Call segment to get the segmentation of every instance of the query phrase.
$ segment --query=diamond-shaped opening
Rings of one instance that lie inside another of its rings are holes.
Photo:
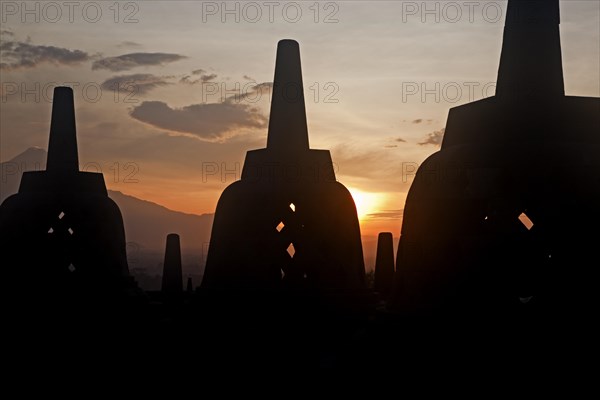
[[[518,218],[523,225],[529,230],[530,230],[533,228],[534,224],[532,220],[524,213],[521,213]]]
[[[72,263],[68,266],[68,270],[71,272],[74,272],[76,268],[75,267]]]
[[[281,221],[276,227],[277,231],[279,232],[283,231],[282,230],[285,226],[283,222]]]
[[[68,228],[68,231],[72,236],[74,232],[72,228]]]
[[[297,211],[296,210],[296,207],[294,203],[290,203],[289,207],[290,207],[293,212]]]
[[[62,210],[58,216],[59,219],[62,219],[65,215],[65,214]]]
[[[291,258],[293,258],[295,254],[296,251],[295,250],[293,243],[290,243],[290,244],[287,249],[287,251]]]
[[[54,232],[53,228],[52,227],[48,230],[48,234],[49,232],[50,234]]]

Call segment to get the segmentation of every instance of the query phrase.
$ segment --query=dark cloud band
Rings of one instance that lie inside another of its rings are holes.
[[[133,118],[159,128],[190,135],[206,140],[220,140],[225,139],[241,128],[249,128],[254,129],[266,127],[267,119],[259,110],[246,104],[217,103],[188,105],[182,108],[171,108],[166,103],[159,101],[146,101],[132,110],[130,114]]]
[[[131,53],[113,57],[109,57],[100,59],[93,62],[92,67],[93,70],[97,70],[104,69],[116,72],[129,70],[141,66],[154,66],[174,62],[186,58],[186,57],[178,54],[158,53]]]
[[[33,68],[42,63],[51,63],[57,65],[71,65],[78,64],[90,60],[90,55],[84,51],[78,50],[73,50],[52,46],[35,45],[30,43],[11,41],[7,41],[0,44],[0,59],[2,59],[0,66],[3,69]]]
[[[151,74],[132,74],[130,75],[125,75],[115,76],[108,79],[101,84],[101,88],[104,90],[115,91],[121,91],[133,94],[139,94],[144,95],[154,88],[171,84],[171,83],[167,81],[167,77],[156,76]]]

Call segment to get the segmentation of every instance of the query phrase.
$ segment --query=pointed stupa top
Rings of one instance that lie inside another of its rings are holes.
[[[73,94],[73,90],[69,87],[56,87],[54,91],[49,142],[48,149],[46,170],[56,172],[75,172],[79,171],[74,105]]]
[[[504,97],[522,96],[544,98],[548,97],[565,96],[559,27],[560,19],[559,0],[509,0],[508,4],[501,58],[497,82],[497,96]]]
[[[277,51],[275,72],[268,133],[267,148],[283,152],[294,152],[300,150],[308,150],[309,146],[301,66],[299,47],[298,42],[287,39],[279,41]]]

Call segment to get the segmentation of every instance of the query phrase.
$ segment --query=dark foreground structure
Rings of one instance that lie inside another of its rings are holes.
[[[298,42],[283,39],[278,45],[276,65],[267,142],[267,149],[248,151],[240,181],[235,182],[224,191],[217,206],[202,289],[229,289],[276,290],[284,288],[302,289],[306,288],[318,291],[359,291],[365,288],[365,275],[359,225],[355,205],[349,191],[336,180],[329,151],[309,149],[308,136]]]
[[[600,186],[600,99],[565,96],[559,32],[559,5],[557,0],[537,1],[510,0],[508,6],[496,96],[451,109],[441,150],[432,155],[420,167],[408,196],[397,258],[397,270],[394,304],[397,310],[409,314],[442,314],[496,315],[525,309],[534,311],[536,315],[563,315],[589,311],[597,302],[593,268],[598,262]]]
[[[128,270],[125,236],[122,216],[117,206],[108,196],[102,173],[79,172],[73,96],[72,88],[56,87],[54,94],[46,171],[24,172],[18,193],[6,199],[0,207],[0,238],[4,259],[10,260],[10,267],[6,265],[5,279],[11,282],[7,290],[18,294],[14,299],[35,301],[40,305],[60,298],[65,299],[75,306],[91,302],[118,302],[136,293],[136,286]]]
[[[105,314],[85,305],[84,300],[122,299],[132,288],[127,268],[123,224],[117,206],[107,197],[102,175],[78,172],[72,92],[60,87],[55,94],[47,171],[24,174],[19,193],[0,206],[1,245],[12,263],[3,265],[7,312],[3,314],[4,359],[7,370],[30,383],[40,375],[66,387],[93,379],[92,385],[131,382],[137,387],[159,373],[161,382],[197,382],[205,392],[213,381],[250,389],[243,378],[264,386],[289,379],[293,388],[332,382],[339,389],[392,382],[396,390],[417,376],[430,382],[447,382],[454,372],[464,388],[496,375],[504,386],[513,373],[530,381],[534,372],[548,380],[543,367],[555,374],[585,367],[576,384],[590,374],[588,364],[570,355],[587,355],[597,339],[594,329],[579,329],[556,318],[542,325],[534,318],[482,321],[489,310],[549,309],[552,313],[585,311],[596,290],[591,268],[595,268],[598,218],[598,140],[597,99],[566,98],[560,93],[533,94],[533,100],[513,99],[501,79],[498,97],[452,110],[443,149],[424,164],[409,195],[399,253],[395,305],[402,313],[386,311],[375,292],[344,308],[307,294],[324,292],[361,292],[364,286],[364,270],[356,210],[348,191],[335,180],[328,151],[309,150],[297,42],[283,41],[279,46],[267,149],[248,152],[242,180],[227,188],[218,205],[204,286],[172,303],[161,292],[147,293],[146,299],[128,308],[120,301]],[[534,61],[539,60],[538,77],[556,56],[556,45],[546,58],[543,43],[558,43],[557,10],[549,6],[540,21],[527,28],[514,21],[508,24],[501,70],[516,78]],[[177,235],[168,235],[163,292],[182,293],[181,260]],[[377,268],[385,278],[393,270],[392,235],[380,235]],[[470,319],[421,318],[422,314],[468,310]],[[389,279],[381,278],[378,290],[389,290]],[[264,295],[246,297],[250,287]],[[583,319],[595,326],[595,312]],[[59,294],[65,301],[46,305]],[[526,79],[515,86],[522,89],[532,82]],[[6,317],[18,313],[18,322]],[[339,383],[332,372],[341,372]],[[22,307],[30,299],[33,307]]]

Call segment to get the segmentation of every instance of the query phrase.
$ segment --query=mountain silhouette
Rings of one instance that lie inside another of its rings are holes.
[[[214,216],[213,212],[199,215],[172,210],[162,205],[117,191],[108,190],[109,197],[119,206],[124,218],[129,260],[133,275],[138,275],[141,268],[150,269],[144,273],[160,275],[163,259],[165,237],[172,232],[177,232],[181,239],[184,276],[194,275],[194,280],[200,280],[207,253]],[[7,197],[17,192],[22,171],[45,169],[47,153],[45,149],[38,147],[31,147],[9,160],[1,163],[2,179],[0,183],[0,203]],[[374,268],[377,245],[377,236],[364,235],[362,240],[366,270]],[[138,283],[145,289],[159,290],[160,286],[160,276],[153,278],[151,283],[143,280]],[[188,269],[194,268],[193,275]]]
[[[164,242],[167,235],[172,232],[177,232],[182,239],[181,243],[183,249],[202,250],[204,243],[207,247],[214,214],[207,214],[197,215],[171,210],[161,205],[116,191],[109,191],[109,197],[115,201],[121,209],[125,220],[126,235],[129,242],[133,241],[151,249],[160,249],[161,254],[164,250]]]
[[[108,190],[109,197],[116,202],[122,212],[125,223],[126,237],[128,242],[135,242],[143,248],[164,252],[164,239],[170,232],[177,232],[182,239],[182,248],[201,251],[203,244],[209,242],[213,214],[207,214],[197,215],[171,210],[161,205],[116,191]],[[17,193],[19,186],[22,172],[27,171],[42,170],[46,168],[47,151],[38,147],[31,147],[8,161],[0,163],[0,170],[2,174],[0,185],[0,203],[10,195]]]
[[[0,204],[9,196],[18,192],[22,172],[27,171],[44,170],[46,166],[47,151],[39,147],[31,147],[10,160],[5,162],[0,163],[0,169],[1,173],[0,182]]]

